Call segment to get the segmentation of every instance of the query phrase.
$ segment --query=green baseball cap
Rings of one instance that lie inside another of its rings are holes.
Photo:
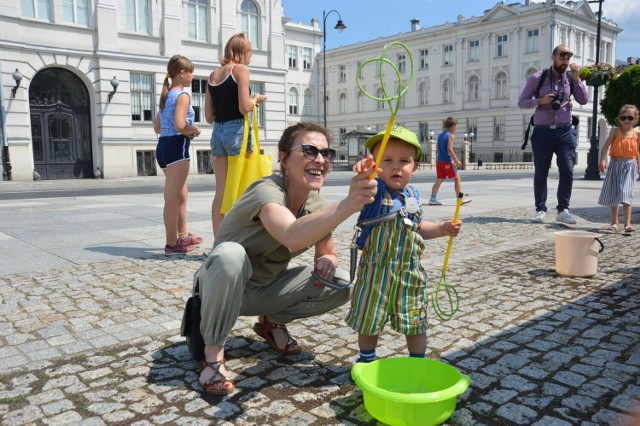
[[[399,125],[394,125],[391,130],[389,137],[389,139],[395,138],[405,142],[415,147],[416,149],[416,161],[420,161],[423,155],[423,151],[419,141],[415,133]],[[386,129],[369,138],[364,145],[370,152],[378,142],[383,140]]]

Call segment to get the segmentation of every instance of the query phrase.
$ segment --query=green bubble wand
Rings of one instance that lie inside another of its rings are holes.
[[[414,77],[414,64],[413,57],[408,47],[403,42],[393,42],[384,47],[381,57],[368,59],[361,64],[358,70],[356,80],[359,89],[364,95],[373,100],[381,102],[387,102],[391,110],[391,114],[382,140],[382,144],[375,161],[376,167],[376,171],[379,166],[391,132],[400,104],[401,99],[408,89]],[[360,79],[362,68],[371,62],[379,62],[379,70],[380,84],[384,97],[377,97],[370,94],[363,88]],[[394,63],[385,57],[389,49],[395,45],[402,47],[406,52],[410,62],[410,76],[407,83],[404,87],[400,71]],[[391,66],[395,72],[398,80],[398,89],[396,95],[390,95],[387,89],[384,79],[383,66],[385,63]],[[370,178],[373,179],[377,175],[375,170]],[[393,102],[395,99],[395,106]]]

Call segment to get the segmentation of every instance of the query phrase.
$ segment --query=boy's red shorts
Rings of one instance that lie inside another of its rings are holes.
[[[436,166],[437,178],[440,179],[450,178],[454,178],[458,175],[456,166],[451,162],[436,162]]]

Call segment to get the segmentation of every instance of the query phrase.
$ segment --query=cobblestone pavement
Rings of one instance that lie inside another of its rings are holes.
[[[32,273],[0,276],[0,423],[4,425],[41,424],[95,424],[364,425],[378,424],[364,409],[361,391],[350,381],[350,367],[357,354],[356,336],[343,322],[346,306],[320,317],[296,321],[288,328],[306,351],[293,357],[280,357],[250,330],[254,318],[240,318],[227,345],[227,364],[237,382],[237,391],[229,397],[214,397],[202,394],[194,364],[178,331],[184,303],[190,292],[190,277],[205,257],[203,253],[183,258],[154,255],[146,259],[125,258]],[[472,377],[471,388],[458,399],[457,409],[447,425],[633,425],[640,410],[640,234],[601,233],[605,250],[600,256],[598,274],[591,279],[559,277],[555,272],[554,231],[562,229],[553,223],[535,225],[521,218],[531,215],[528,209],[516,208],[466,216],[462,236],[455,241],[447,277],[460,293],[460,308],[452,320],[443,323],[429,310],[428,357],[445,361]],[[387,328],[378,347],[379,357],[406,356],[405,339]],[[443,239],[429,243],[430,250],[424,262],[434,283],[438,276],[447,242]],[[583,211],[578,229],[604,229],[609,216]],[[351,235],[344,229],[337,234],[338,249],[346,255]],[[298,261],[310,261],[311,252]]]

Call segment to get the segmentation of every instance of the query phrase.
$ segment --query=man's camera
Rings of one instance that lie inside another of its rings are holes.
[[[554,99],[551,104],[551,108],[555,111],[559,110],[564,100],[564,91],[558,91],[554,93]]]

